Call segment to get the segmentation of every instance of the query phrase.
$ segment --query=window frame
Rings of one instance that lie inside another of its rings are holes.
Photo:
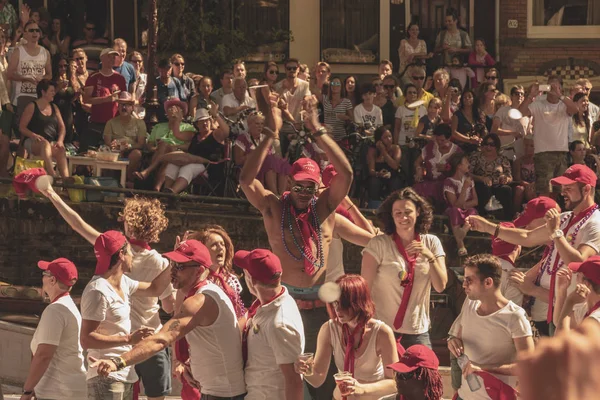
[[[527,38],[532,39],[593,39],[600,38],[600,25],[578,26],[537,26],[533,25],[533,0],[527,0]]]
[[[383,59],[381,54],[382,50],[381,45],[382,26],[381,15],[382,1],[390,1],[388,0],[376,0],[378,4],[377,10],[378,28],[376,33],[379,37],[378,48],[376,56],[372,62],[341,61],[334,61],[326,60],[323,55],[323,16],[323,5],[328,3],[328,0],[319,0],[319,59],[331,65],[365,65],[369,66],[374,65],[379,65],[381,59]]]

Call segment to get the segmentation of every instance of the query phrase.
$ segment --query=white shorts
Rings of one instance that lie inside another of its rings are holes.
[[[206,167],[202,164],[188,164],[184,166],[179,166],[172,164],[168,164],[165,171],[166,177],[175,180],[180,177],[183,178],[190,184],[192,180],[203,173],[207,176],[206,171]]]

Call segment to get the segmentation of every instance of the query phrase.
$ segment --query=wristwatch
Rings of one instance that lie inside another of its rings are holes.
[[[115,357],[110,360],[116,365],[117,371],[121,370],[126,367],[126,364],[122,357]]]
[[[23,388],[22,395],[26,395],[28,396],[33,394],[35,392],[32,390],[24,390]]]
[[[553,234],[549,237],[553,240],[559,238],[564,237],[564,232],[562,230],[558,229],[559,230],[555,230]]]

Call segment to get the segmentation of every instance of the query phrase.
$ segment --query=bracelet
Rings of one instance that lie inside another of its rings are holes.
[[[316,138],[322,136],[322,135],[327,133],[327,131],[325,127],[320,127],[316,132],[312,133],[312,136]]]
[[[495,231],[494,230],[494,235],[492,236],[497,237],[498,237],[500,229],[500,224],[496,224]]]
[[[24,390],[23,388],[22,395],[31,395],[35,392],[32,390]]]

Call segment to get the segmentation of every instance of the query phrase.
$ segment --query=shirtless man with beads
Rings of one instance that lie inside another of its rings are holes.
[[[248,157],[240,176],[240,185],[250,203],[260,211],[264,219],[264,224],[272,250],[280,259],[283,267],[283,283],[288,289],[291,296],[295,298],[302,315],[306,338],[306,351],[314,352],[316,348],[316,339],[320,326],[328,319],[325,304],[318,300],[318,290],[325,278],[326,264],[335,221],[335,210],[348,193],[352,180],[352,169],[343,152],[319,123],[314,105],[308,104],[307,117],[304,122],[319,147],[324,150],[328,158],[338,173],[331,181],[330,187],[316,197],[320,182],[320,169],[317,163],[310,159],[302,158],[295,162],[288,178],[291,191],[279,198],[265,188],[256,177],[282,124],[279,109],[266,106],[262,107],[266,115],[265,139]],[[331,378],[330,386],[326,384],[314,393],[310,393],[314,399],[330,399],[335,385]]]

